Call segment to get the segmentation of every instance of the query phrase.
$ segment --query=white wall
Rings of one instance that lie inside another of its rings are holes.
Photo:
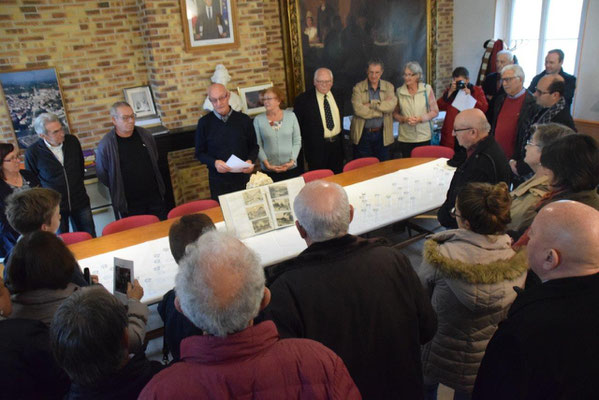
[[[472,83],[476,83],[477,76],[479,71],[484,50],[483,45],[486,40],[494,38],[495,6],[497,0],[454,0],[454,23],[453,34],[454,38],[453,49],[453,67],[462,66],[467,68],[470,73],[470,79]]]
[[[581,56],[577,73],[577,86],[575,94],[573,118],[592,121],[599,121],[599,70],[597,67],[597,62],[599,51],[599,24],[596,23],[599,19],[599,1],[590,0],[583,37]]]

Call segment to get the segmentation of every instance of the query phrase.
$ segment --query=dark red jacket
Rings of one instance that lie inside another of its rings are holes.
[[[139,399],[188,399],[192,398],[231,399],[361,399],[360,394],[341,359],[329,349],[317,342],[305,339],[280,339],[273,321],[266,321],[224,338],[212,336],[191,336],[181,341],[181,361],[162,371],[153,378],[140,394]]]
[[[444,121],[441,132],[441,145],[454,149],[454,141],[455,139],[452,134],[455,118],[459,112],[456,108],[451,105],[455,99],[457,92],[456,90],[451,96],[447,96],[449,89],[449,87],[437,101],[438,106],[440,111],[446,111],[446,115]],[[488,108],[488,103],[484,92],[480,86],[476,86],[469,84],[468,87],[471,91],[471,95],[477,100],[475,107],[486,113]]]

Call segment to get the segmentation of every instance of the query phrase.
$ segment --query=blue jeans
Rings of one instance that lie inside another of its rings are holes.
[[[69,220],[73,226],[74,231],[81,231],[88,232],[92,237],[96,238],[95,226],[92,214],[91,209],[89,206],[82,209],[69,211],[61,211],[61,222],[57,234],[69,232]]]
[[[366,129],[363,130],[362,135],[358,144],[354,146],[354,158],[373,157],[377,157],[381,161],[385,161],[390,159],[390,153],[389,146],[384,146],[383,133],[382,127],[379,131],[371,132]]]
[[[437,394],[439,383],[435,383],[433,384],[424,384],[424,400],[437,400]],[[471,393],[458,391],[454,391],[454,395],[453,400],[471,400]]]

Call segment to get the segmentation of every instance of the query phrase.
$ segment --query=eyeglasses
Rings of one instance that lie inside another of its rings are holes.
[[[456,207],[453,207],[450,212],[450,216],[453,218],[458,218],[456,217],[463,218],[461,215],[456,212]]]
[[[264,101],[278,100],[278,98],[276,97],[265,97],[262,99],[264,103]]]
[[[417,75],[413,73],[412,73],[405,73],[404,72],[403,77],[412,77]]]
[[[471,128],[469,127],[467,128],[455,129],[454,127],[453,132],[456,133],[461,131],[465,131],[470,130],[475,128]]]
[[[508,82],[508,83],[514,79],[518,78],[514,76],[515,77],[510,77],[502,78],[501,81],[504,82]]]
[[[6,158],[2,161],[5,162],[21,162],[19,161],[23,158],[20,156],[15,156],[10,158]]]
[[[330,80],[316,80],[316,83],[319,84],[330,84],[334,81]]]
[[[544,91],[538,89],[538,87],[535,91],[535,93],[539,93],[540,95],[549,94],[551,93],[548,91]]]
[[[133,114],[131,115],[120,115],[119,117],[121,120],[126,122],[127,121],[134,120],[136,116],[137,115]]]
[[[210,102],[214,104],[216,104],[225,100],[228,98],[228,94],[225,95],[217,98],[215,98],[209,97]]]
[[[537,144],[533,143],[533,141],[531,140],[527,140],[526,145],[535,146],[540,148],[541,146]]]

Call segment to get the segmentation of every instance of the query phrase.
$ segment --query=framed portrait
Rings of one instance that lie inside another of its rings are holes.
[[[181,11],[184,33],[185,47],[187,51],[209,51],[237,47],[239,44],[239,35],[237,27],[237,19],[236,0],[180,0]]]
[[[149,86],[139,86],[137,87],[127,88],[123,89],[125,99],[131,106],[137,117],[140,118],[157,115],[155,106],[151,90]]]
[[[283,22],[283,41],[284,47],[288,98],[292,99],[311,86],[313,74],[317,68],[326,67],[333,71],[335,87],[347,98],[351,97],[353,86],[366,78],[366,64],[369,59],[376,59],[382,61],[385,67],[382,79],[389,81],[396,87],[403,85],[403,66],[409,61],[418,61],[423,70],[426,83],[434,82],[434,72],[430,65],[435,65],[434,33],[436,14],[436,0],[279,0]]]
[[[262,102],[259,95],[262,90],[269,88],[273,86],[272,82],[267,84],[244,88],[238,88],[238,92],[241,99],[242,107],[243,112],[249,115],[253,115],[261,113],[266,111]]]
[[[52,113],[58,116],[64,128],[65,134],[70,134],[70,128],[57,73],[53,67],[44,69],[32,69],[0,73],[0,82],[10,116],[13,130],[20,148],[24,149],[36,142],[39,138],[34,129],[33,122],[38,115],[44,113]]]

